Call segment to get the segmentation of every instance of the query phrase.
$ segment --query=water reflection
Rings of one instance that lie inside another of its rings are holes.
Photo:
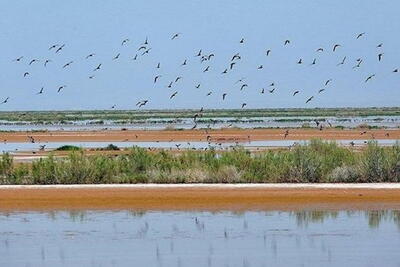
[[[97,211],[65,211],[0,213],[0,266],[237,266],[286,266],[291,265],[318,266],[327,265],[344,266],[352,262],[351,266],[397,266],[400,262],[398,250],[400,243],[400,210],[378,210],[376,211],[320,211],[264,212],[193,212]]]

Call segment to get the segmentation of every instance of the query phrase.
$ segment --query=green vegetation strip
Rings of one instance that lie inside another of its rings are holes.
[[[339,147],[336,143],[313,140],[309,144],[294,147],[290,150],[274,151],[269,151],[253,154],[241,148],[226,152],[208,151],[187,151],[177,154],[165,151],[150,152],[145,149],[134,147],[130,149],[130,153],[116,156],[98,155],[86,155],[81,151],[72,151],[67,158],[57,158],[52,155],[30,163],[13,164],[13,157],[8,154],[3,154],[0,160],[0,184],[96,184],[119,183],[301,183],[346,182],[350,183],[389,182],[400,182],[400,143],[390,147],[381,147],[373,142],[369,143],[366,149],[361,152],[356,152],[344,147]]]
[[[18,122],[29,122],[38,124],[59,123],[68,124],[72,121],[95,120],[101,121],[104,120],[126,120],[130,121],[137,120],[155,119],[190,118],[200,110],[183,109],[185,110],[97,110],[75,111],[4,111],[0,112],[0,120]],[[400,116],[400,107],[372,107],[368,108],[313,108],[305,109],[306,108],[271,109],[207,109],[202,112],[204,118],[215,118],[219,117],[223,118],[230,117],[234,118],[275,117],[345,117],[385,116]]]

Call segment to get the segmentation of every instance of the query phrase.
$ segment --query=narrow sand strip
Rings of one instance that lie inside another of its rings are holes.
[[[90,209],[117,210],[125,209],[136,210],[190,210],[215,211],[227,210],[234,211],[259,210],[363,210],[386,209],[400,209],[400,184],[239,184],[235,185],[231,184],[196,184],[162,185],[158,184],[144,185],[73,185],[13,186],[0,186],[0,211],[57,210],[77,209],[84,210]]]

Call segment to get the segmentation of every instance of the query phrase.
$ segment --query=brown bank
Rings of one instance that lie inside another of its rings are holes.
[[[120,210],[124,209],[139,210],[158,210],[213,211],[228,210],[232,211],[259,210],[357,210],[394,209],[400,209],[400,188],[399,184],[337,185],[328,185],[105,185],[49,186],[0,186],[0,211],[54,210],[82,210],[86,209],[101,210]]]

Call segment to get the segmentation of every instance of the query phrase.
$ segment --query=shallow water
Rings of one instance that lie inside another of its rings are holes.
[[[224,212],[217,213],[203,212],[149,212],[115,211],[55,212],[0,213],[0,266],[198,266],[394,266],[400,266],[400,211],[346,211],[332,212],[314,211],[292,212],[246,212],[242,213]]]
[[[309,124],[310,127],[317,127],[315,120],[318,120],[323,126],[328,127],[330,123],[331,127],[342,126],[348,128],[353,128],[363,124],[367,124],[371,126],[392,128],[396,128],[400,127],[400,116],[377,116],[355,117],[305,117],[299,116],[297,117],[249,117],[245,118],[223,117],[219,117],[199,119],[197,123],[197,128],[208,128],[217,129],[229,127],[244,128],[296,128],[301,127],[305,124]],[[49,130],[50,131],[58,130],[73,131],[82,131],[108,129],[118,130],[123,128],[135,130],[157,130],[169,128],[176,129],[190,129],[196,124],[192,118],[171,118],[169,119],[152,119],[140,121],[133,123],[128,122],[120,123],[117,121],[105,120],[100,125],[97,120],[91,121],[71,121],[66,124],[43,125],[35,124],[28,122],[0,121],[0,130],[9,131]]]
[[[43,142],[29,143],[25,142],[5,143],[0,143],[0,152],[34,151],[39,150],[40,146],[45,145],[45,149],[54,149],[66,145],[71,145],[86,148],[100,148],[105,147],[110,144],[113,144],[121,148],[127,148],[135,146],[145,148],[170,149],[203,149],[207,148],[228,149],[236,146],[240,146],[251,149],[274,147],[289,147],[298,144],[305,144],[309,141],[289,140],[269,140],[267,141],[231,142],[216,143],[200,142],[197,141],[193,142],[109,142]],[[365,139],[366,140],[335,140],[340,145],[349,146],[352,141],[355,146],[365,145],[369,140]],[[388,146],[396,144],[399,140],[391,139],[374,139],[380,146]]]

